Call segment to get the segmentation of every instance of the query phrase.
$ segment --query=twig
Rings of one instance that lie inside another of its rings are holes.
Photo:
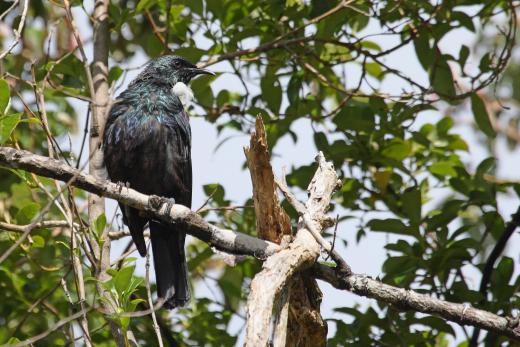
[[[36,223],[33,227],[33,229],[44,229],[49,228],[68,227],[70,226],[69,222],[64,220],[47,220],[49,221],[44,221]],[[23,233],[30,224],[26,225],[22,225],[12,224],[5,222],[0,222],[0,229],[19,233]],[[80,228],[78,224],[74,223],[74,227]]]
[[[145,10],[145,15],[152,28],[152,30],[154,34],[161,43],[163,46],[167,46],[167,42],[163,36],[162,37],[161,31],[165,31],[158,28],[158,27],[149,10]]]
[[[0,264],[9,257],[12,252],[23,242],[35,227],[41,220],[48,211],[56,199],[58,199],[60,194],[65,190],[71,185],[80,173],[79,170],[76,174],[69,178],[64,187],[58,191],[58,193],[39,211],[38,215],[34,217],[31,223],[25,226],[23,234],[17,239],[15,243],[0,256]]]
[[[0,13],[0,20],[4,19],[2,18],[4,17],[18,5],[19,1],[20,0],[15,0],[10,7],[5,10],[1,15]]]
[[[239,209],[255,208],[254,207],[253,205],[232,205],[232,206],[212,207],[200,208],[195,212],[200,213],[212,211],[233,211]]]
[[[333,236],[332,244],[331,247],[333,251],[335,247],[335,245],[337,233],[338,224],[339,220],[339,213],[336,217],[334,229]],[[324,260],[327,261],[330,257],[330,252]]]
[[[95,94],[95,89],[93,80],[88,61],[79,32],[76,25],[70,6],[69,0],[63,0],[65,6],[66,17],[69,23],[77,45],[79,49],[83,64],[91,97]]]
[[[146,271],[145,278],[145,283],[148,299],[148,303],[150,308],[154,307],[153,306],[153,305],[150,286],[149,279],[150,259],[150,256],[149,245],[147,253],[145,267]],[[153,327],[158,341],[159,347],[163,347],[163,343],[159,326],[158,325],[154,309],[153,311],[152,309],[151,314],[153,323]]]
[[[318,16],[313,18],[301,26],[281,35],[269,42],[254,48],[236,51],[236,52],[222,54],[212,57],[205,62],[200,63],[198,67],[206,67],[221,61],[235,58],[244,55],[263,52],[275,48],[279,48],[288,44],[288,42],[284,42],[285,39],[301,31],[310,25],[318,23],[324,19],[338,12],[350,4],[354,2],[354,0],[344,0],[328,11]],[[296,43],[310,39],[308,38],[299,38],[294,40]]]
[[[479,292],[484,296],[480,302],[481,305],[485,304],[487,300],[487,288],[491,278],[494,268],[496,262],[506,247],[508,241],[515,231],[520,225],[520,206],[514,214],[513,213],[511,220],[507,224],[502,234],[490,253],[482,272],[482,276],[479,288]],[[471,347],[477,346],[480,333],[480,329],[476,328],[473,332],[469,345]]]
[[[312,218],[304,204],[301,203],[290,191],[285,183],[277,179],[274,179],[277,185],[289,202],[296,210],[302,219],[309,231],[323,249],[325,249],[336,263],[339,269],[347,276],[352,272],[351,268],[336,250],[332,246],[329,242],[325,240],[315,226],[316,222]],[[320,151],[318,160],[322,160],[323,156]],[[315,216],[319,218],[323,216]]]
[[[25,22],[28,9],[28,6],[29,0],[25,0],[24,3],[21,18],[17,29],[13,30],[15,37],[13,41],[10,45],[4,52],[0,53],[0,60],[2,60],[6,55],[10,53],[19,42],[20,41]],[[6,13],[8,12],[5,12],[2,16]]]
[[[80,306],[83,311],[86,296],[85,291],[82,263],[80,256],[77,254],[78,246],[73,223],[73,213],[67,201],[61,191],[58,195],[62,203],[64,211],[62,211],[64,216],[67,220],[71,229],[70,240],[71,245],[70,252],[73,266],[76,289]],[[40,88],[36,82],[36,74],[33,63],[32,70],[35,96],[42,126],[46,135],[48,147],[49,157],[53,158],[56,154],[56,149],[61,153],[63,158],[69,163],[52,135],[49,125],[47,116],[43,89]],[[79,324],[83,332],[85,339],[85,346],[92,347],[92,341],[90,337],[88,325],[88,318],[85,316],[79,320]],[[58,182],[55,179],[54,183],[59,192],[60,190]],[[66,188],[69,189],[68,185]]]
[[[16,327],[13,331],[11,335],[12,337],[16,335],[18,331],[23,325],[34,309],[41,303],[50,296],[59,288],[61,284],[61,280],[56,283],[54,287],[52,288],[47,292],[36,300],[27,310],[23,317],[19,321]],[[72,269],[73,268],[69,265],[68,269],[63,276],[62,279],[66,278]]]
[[[5,347],[21,347],[31,345],[41,340],[60,328],[65,325],[79,318],[84,315],[93,310],[93,306],[87,309],[81,310],[70,316],[59,321],[53,326],[49,329],[44,332],[25,340],[15,344],[9,344],[3,346]]]

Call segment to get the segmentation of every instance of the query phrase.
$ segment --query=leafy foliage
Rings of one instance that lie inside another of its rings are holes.
[[[518,204],[519,183],[496,177],[502,154],[494,149],[502,137],[513,151],[519,144],[518,107],[520,99],[519,64],[514,47],[515,18],[509,1],[465,1],[461,2],[395,1],[222,1],[112,0],[109,9],[111,67],[108,80],[115,88],[126,82],[128,61],[173,52],[194,61],[205,61],[221,72],[214,80],[200,79],[192,83],[197,103],[190,113],[211,122],[220,133],[248,134],[258,112],[264,117],[270,147],[275,154],[284,152],[280,141],[286,137],[298,144],[301,124],[312,134],[315,147],[333,161],[344,183],[331,206],[350,225],[357,225],[357,242],[382,234],[389,235],[381,275],[384,282],[504,314],[519,309],[517,259],[504,256],[497,263],[486,294],[479,292],[477,283],[490,249],[502,234],[509,219],[499,207],[506,194]],[[117,314],[108,318],[125,329],[133,329],[143,346],[157,343],[150,317],[129,317],[126,313],[148,308],[144,279],[135,272],[134,258],[115,262],[105,283],[97,283],[83,234],[98,238],[103,229],[117,226],[104,215],[89,227],[84,209],[85,193],[72,188],[50,204],[43,220],[67,220],[66,204],[72,210],[75,236],[67,226],[38,228],[0,264],[0,285],[4,299],[0,307],[0,343],[20,341],[47,330],[79,308],[77,275],[72,268],[73,255],[82,258],[87,305],[94,306],[99,302],[95,286],[104,286],[117,304]],[[87,155],[68,145],[68,134],[78,129],[77,103],[89,100],[88,78],[69,24],[58,3],[32,1],[19,48],[0,62],[0,144],[16,146],[37,153],[49,154],[49,149],[72,165],[82,165]],[[164,340],[173,345],[229,346],[238,342],[249,283],[262,264],[250,258],[229,267],[205,244],[195,240],[188,247],[189,267],[194,287],[201,288],[209,282],[219,292],[200,296],[170,317],[163,310],[158,313]],[[464,345],[467,331],[441,320],[362,300],[335,309],[334,318],[329,318],[329,345],[369,345],[444,346],[454,339]],[[59,191],[55,182],[17,170],[0,170],[0,219],[8,224],[29,225]],[[218,181],[203,188],[209,200],[201,213],[208,221],[254,236],[256,220],[248,197],[240,209],[229,209],[235,202],[226,197],[226,189]],[[95,346],[111,346],[112,338],[102,313],[93,310],[87,318]],[[286,181],[296,189],[305,189],[316,168],[310,164],[291,168]],[[75,337],[73,324],[68,324],[45,337],[46,345],[70,345]],[[0,229],[0,255],[7,251],[20,236],[20,232]],[[71,1],[75,14],[88,24],[91,7],[78,1]],[[477,39],[476,46],[453,39],[460,30]],[[484,341],[487,346],[500,346],[506,339],[487,333]],[[14,11],[5,16],[5,26],[15,28],[21,17]],[[344,223],[339,225],[337,238],[351,240]],[[46,106],[38,105],[36,90],[41,90]],[[90,43],[90,30],[81,31],[86,46]],[[508,107],[496,106],[494,90]],[[70,235],[83,245],[73,250]],[[1,36],[5,48],[13,37]],[[1,3],[0,12],[6,11],[10,3]],[[488,158],[474,156],[478,149]],[[452,39],[456,47],[445,48]]]

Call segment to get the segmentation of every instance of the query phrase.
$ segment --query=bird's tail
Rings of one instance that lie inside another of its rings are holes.
[[[185,238],[185,233],[177,230],[170,226],[166,226],[157,222],[150,221],[150,227],[152,246],[158,293],[158,297],[165,300],[164,307],[169,308],[184,306],[190,298],[190,293],[188,283],[188,274],[184,248]]]

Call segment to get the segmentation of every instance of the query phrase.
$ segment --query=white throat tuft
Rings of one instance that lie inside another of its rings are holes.
[[[172,93],[177,96],[178,96],[181,102],[185,108],[187,108],[192,100],[193,100],[193,92],[189,86],[182,82],[177,82],[173,87],[172,89]]]

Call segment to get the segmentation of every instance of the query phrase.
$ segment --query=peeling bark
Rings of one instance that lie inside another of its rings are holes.
[[[264,262],[262,271],[256,275],[251,284],[251,290],[247,303],[247,321],[245,346],[267,346],[269,338],[270,323],[273,312],[274,304],[281,292],[288,284],[295,274],[313,265],[320,254],[320,246],[313,235],[307,228],[304,219],[300,218],[296,235],[294,241],[286,248],[271,256]],[[305,206],[311,217],[311,222],[316,231],[321,231],[325,214],[329,206],[331,196],[337,187],[337,175],[332,165],[324,160],[318,160],[319,167],[308,188],[310,196]],[[316,334],[319,338],[299,336],[303,332],[298,330],[290,331],[301,341],[288,341],[296,345],[306,345],[298,343],[318,343],[317,347],[325,344],[326,329],[317,329],[321,334]],[[316,318],[316,310],[313,310],[312,318]],[[296,309],[294,314],[304,314]],[[302,293],[301,297],[307,297],[307,293]],[[298,322],[303,322],[297,316]],[[291,337],[288,333],[287,340]]]
[[[326,341],[327,326],[321,316],[319,306],[321,302],[321,292],[316,281],[298,273],[287,288],[286,298],[288,302],[281,300],[280,307],[275,307],[275,318],[276,322],[273,340],[274,347],[283,346],[304,346],[315,347],[324,346]],[[253,185],[253,195],[256,217],[257,232],[259,237],[279,244],[284,235],[291,235],[290,218],[280,204],[276,190],[276,186],[269,153],[264,125],[261,116],[257,116],[255,127],[256,131],[251,134],[250,147],[244,149]]]

